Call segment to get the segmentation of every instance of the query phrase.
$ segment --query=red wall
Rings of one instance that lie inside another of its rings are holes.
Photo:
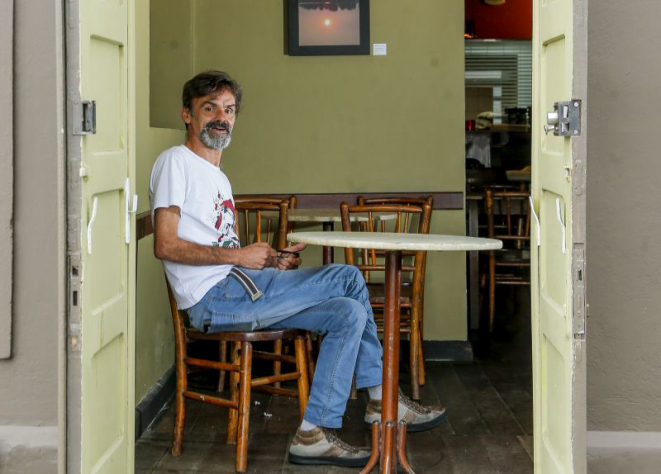
[[[532,39],[532,0],[506,0],[505,4],[498,6],[487,5],[478,0],[465,0],[466,20],[473,20],[477,39]]]

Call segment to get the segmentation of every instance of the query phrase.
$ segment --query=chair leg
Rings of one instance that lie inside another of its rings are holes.
[[[420,386],[424,386],[426,383],[426,371],[425,367],[424,344],[424,295],[420,302],[420,306],[419,323],[418,322],[419,330],[419,342],[420,340],[419,349],[419,380]]]
[[[239,414],[239,410],[230,408],[229,411],[226,444],[237,444],[237,431]],[[238,403],[239,401],[239,388],[240,374],[233,370],[230,375],[230,397],[232,401]],[[239,355],[240,343],[236,342],[232,342],[231,360],[233,365],[239,365]]]
[[[414,400],[420,400],[420,388],[419,375],[420,371],[419,364],[420,359],[418,358],[420,342],[420,337],[418,313],[416,309],[412,307],[411,311],[410,332],[410,345],[409,356],[411,385],[411,398]]]
[[[310,382],[313,380],[315,371],[315,363],[313,351],[312,334],[308,331],[305,338],[306,352],[306,356],[308,367],[308,377]]]
[[[187,367],[185,362],[186,352],[185,332],[182,326],[175,325],[175,353],[176,375],[175,419],[173,434],[172,453],[173,456],[180,456],[182,451],[182,447],[184,435],[185,419],[186,410],[184,393],[187,389]]]
[[[220,362],[227,362],[227,341],[222,340],[219,344],[219,358]],[[217,390],[218,393],[222,393],[224,389],[225,378],[226,372],[225,370],[220,370],[219,376],[219,380]]]
[[[299,409],[301,421],[303,420],[309,396],[308,364],[307,361],[307,341],[309,341],[309,332],[306,337],[300,336],[296,336],[295,343],[296,369],[299,374],[298,382],[298,391]]]
[[[318,353],[320,352],[322,343],[323,343],[323,336],[319,334],[317,338],[317,349]]]
[[[274,340],[274,354],[281,355],[282,353],[282,349],[283,343],[282,339]],[[273,372],[275,376],[281,375],[281,361],[273,361]],[[281,388],[281,382],[277,382],[274,384],[275,388]]]
[[[242,473],[246,471],[247,467],[248,444],[249,434],[250,401],[251,387],[252,344],[249,342],[242,342],[240,366],[240,387],[239,408],[238,431],[238,440],[236,454],[236,472]]]
[[[355,375],[352,379],[352,382],[350,394],[350,399],[355,400],[358,398],[358,395],[355,380]]]
[[[420,332],[419,340],[420,340],[418,355],[419,361],[419,382],[420,386],[424,386],[426,383],[425,356],[424,358],[424,342],[423,335],[422,324],[420,324],[419,332]]]
[[[494,321],[495,317],[495,288],[496,284],[495,277],[495,255],[493,251],[491,251],[489,257],[489,333],[493,332]]]
[[[177,360],[177,373],[175,405],[175,418],[173,438],[172,449],[172,456],[180,456],[182,452],[182,447],[184,435],[185,417],[185,409],[186,409],[184,393],[187,388],[187,379],[186,366],[183,360]]]

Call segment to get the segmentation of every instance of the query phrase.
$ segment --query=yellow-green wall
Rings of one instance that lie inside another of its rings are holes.
[[[231,178],[235,192],[321,192],[438,190],[463,192],[464,186],[464,77],[463,0],[379,0],[371,2],[371,42],[388,43],[388,56],[336,56],[294,57],[283,54],[283,10],[281,1],[245,0],[196,0],[195,5],[195,66],[197,71],[215,67],[227,71],[242,84],[245,94],[245,107],[235,126],[234,142],[223,157],[225,170]]]
[[[244,88],[244,109],[238,117],[231,147],[223,154],[223,169],[231,180],[235,193],[293,193],[419,191],[464,191],[464,79],[463,0],[371,1],[371,42],[387,43],[387,57],[359,56],[293,57],[283,54],[283,1],[256,0],[152,0],[153,35],[150,60],[148,28],[140,28],[138,86],[138,187],[142,211],[148,209],[147,188],[150,170],[157,153],[182,140],[180,113],[181,85],[196,72],[211,68],[228,71]],[[160,264],[152,259],[150,238],[140,241],[138,286],[137,401],[171,364],[171,323],[164,292]],[[466,340],[465,254],[429,254],[425,315],[425,338],[435,340]],[[465,234],[465,223],[463,211],[435,211],[432,232]],[[139,2],[139,21],[148,22],[149,2]],[[310,248],[304,256],[316,253],[308,262],[318,263],[317,250]],[[145,69],[152,67],[151,79]]]
[[[153,255],[153,237],[145,237],[138,242],[137,271],[136,344],[135,399],[137,404],[173,363],[174,357],[174,342],[172,324],[161,263]],[[171,130],[164,128],[151,128],[150,120],[150,0],[141,0],[136,3],[136,38],[135,42],[136,62],[136,187],[139,198],[138,214],[149,210],[148,188],[151,169],[156,157],[165,149],[183,141],[183,133],[179,130]],[[171,27],[177,26],[177,15],[184,18],[189,6],[189,2],[172,0],[154,0],[155,3],[163,6],[162,12],[168,12],[172,19]],[[159,31],[168,31],[167,20],[156,15],[156,26]],[[176,72],[187,76],[192,72],[181,67]],[[174,35],[179,29],[170,30]]]

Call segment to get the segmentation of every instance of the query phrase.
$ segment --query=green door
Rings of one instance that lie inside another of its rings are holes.
[[[83,100],[94,100],[96,104],[96,133],[81,137],[82,221],[81,338],[82,342],[81,369],[82,404],[81,411],[81,472],[86,473],[104,473],[113,474],[133,472],[134,417],[132,329],[130,323],[133,277],[129,278],[131,263],[130,240],[131,221],[128,217],[132,202],[126,202],[130,194],[129,176],[128,13],[127,0],[80,0],[80,94]]]
[[[532,189],[538,225],[533,224],[532,287],[532,318],[534,375],[535,473],[586,473],[585,340],[585,169],[586,147],[584,113],[580,116],[580,108],[585,106],[587,65],[587,0],[534,0],[533,72],[533,169]],[[558,118],[547,116],[557,102]]]

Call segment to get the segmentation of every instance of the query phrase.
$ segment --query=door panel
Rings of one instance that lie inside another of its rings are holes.
[[[83,226],[83,242],[92,242],[83,248],[82,309],[82,473],[127,473],[132,465],[133,424],[134,408],[129,379],[134,372],[128,361],[129,300],[128,287],[129,249],[125,239],[125,220],[126,206],[124,188],[129,169],[127,138],[128,82],[127,43],[128,22],[126,2],[119,0],[80,0],[81,97],[85,100],[96,100],[97,133],[82,138],[83,198],[83,214],[87,219]]]
[[[579,181],[584,178],[585,152],[585,136],[565,137],[543,132],[547,112],[552,112],[554,103],[580,99],[585,90],[585,55],[575,53],[586,48],[585,25],[576,21],[576,12],[583,12],[586,0],[535,0],[534,5],[533,76],[533,137],[532,192],[541,227],[533,232],[540,232],[540,246],[533,248],[532,268],[532,312],[534,381],[535,473],[586,473],[585,450],[585,400],[584,333],[576,330],[576,318],[584,316],[584,311],[575,311],[574,299],[584,302],[583,285],[574,288],[572,266],[577,251],[584,252],[584,196],[577,192]]]

